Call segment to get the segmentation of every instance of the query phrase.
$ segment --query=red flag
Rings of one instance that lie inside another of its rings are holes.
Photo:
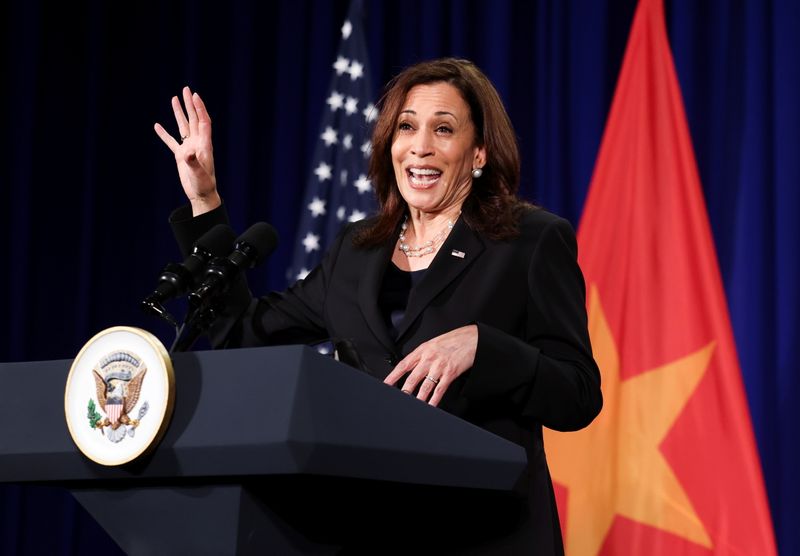
[[[773,555],[776,551],[766,495],[730,323],[681,96],[666,32],[662,0],[640,0],[633,22],[627,48],[578,235],[580,262],[587,282],[587,302],[593,350],[601,370],[605,402],[603,411],[590,427],[575,433],[545,432],[551,472],[556,486],[567,554],[571,556],[602,554],[724,554]]]

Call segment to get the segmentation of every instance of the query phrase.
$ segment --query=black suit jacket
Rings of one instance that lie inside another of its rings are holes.
[[[541,209],[530,210],[520,219],[520,237],[510,241],[493,241],[483,238],[459,219],[418,285],[412,290],[397,340],[392,341],[376,301],[395,243],[372,249],[356,248],[351,241],[360,223],[348,225],[328,251],[321,265],[286,291],[254,299],[243,284],[230,294],[227,314],[214,327],[212,339],[217,346],[245,346],[319,342],[329,338],[353,341],[369,373],[382,381],[398,361],[423,342],[461,326],[476,323],[480,335],[474,365],[450,386],[440,407],[526,448],[529,470],[520,487],[528,496],[517,525],[498,534],[495,544],[485,545],[488,553],[557,554],[563,552],[559,523],[542,440],[541,426],[563,431],[580,429],[592,421],[602,406],[599,372],[592,356],[587,329],[584,280],[577,263],[577,245],[572,227],[567,221]],[[172,214],[173,231],[185,253],[203,231],[226,219],[223,208],[189,220],[186,207]]]

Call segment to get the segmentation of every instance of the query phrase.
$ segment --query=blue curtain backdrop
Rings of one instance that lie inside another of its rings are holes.
[[[186,83],[202,94],[213,117],[218,181],[237,231],[263,219],[275,224],[282,242],[266,266],[250,274],[255,291],[283,288],[310,164],[347,0],[244,2],[72,2],[9,0],[1,8],[2,49],[0,203],[5,262],[0,273],[0,362],[71,358],[96,331],[117,324],[143,326],[170,343],[171,331],[137,309],[166,262],[179,260],[165,218],[183,200],[171,154],[151,130],[156,120],[175,130],[169,100]],[[798,348],[800,217],[800,4],[796,1],[666,0],[668,27],[713,230],[781,554],[800,554],[800,470]],[[471,58],[485,70],[502,94],[517,130],[523,158],[522,194],[578,224],[627,37],[636,0],[441,1],[406,0],[366,3],[367,40],[375,91],[404,65],[426,58],[453,55]],[[65,493],[43,487],[0,485],[0,554],[78,554],[117,548]]]

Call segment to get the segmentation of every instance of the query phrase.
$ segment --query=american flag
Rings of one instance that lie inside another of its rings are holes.
[[[376,205],[372,185],[367,178],[367,163],[371,150],[371,131],[373,122],[377,117],[369,74],[365,40],[363,32],[362,0],[353,0],[350,5],[347,18],[341,28],[341,38],[336,59],[332,64],[333,71],[310,175],[308,179],[292,263],[288,273],[289,283],[303,278],[319,263],[324,252],[344,223],[360,220],[374,212]]]

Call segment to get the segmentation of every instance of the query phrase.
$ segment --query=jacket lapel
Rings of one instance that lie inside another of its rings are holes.
[[[359,282],[358,295],[359,306],[368,325],[375,337],[392,353],[396,353],[396,347],[389,334],[385,323],[381,315],[378,303],[379,292],[387,266],[395,245],[391,244],[384,247],[370,251],[366,258],[366,262]]]
[[[412,290],[404,317],[399,326],[398,340],[400,340],[420,314],[443,289],[470,266],[479,256],[485,248],[483,241],[465,224],[462,218],[457,221],[453,229],[435,257],[419,284]]]

